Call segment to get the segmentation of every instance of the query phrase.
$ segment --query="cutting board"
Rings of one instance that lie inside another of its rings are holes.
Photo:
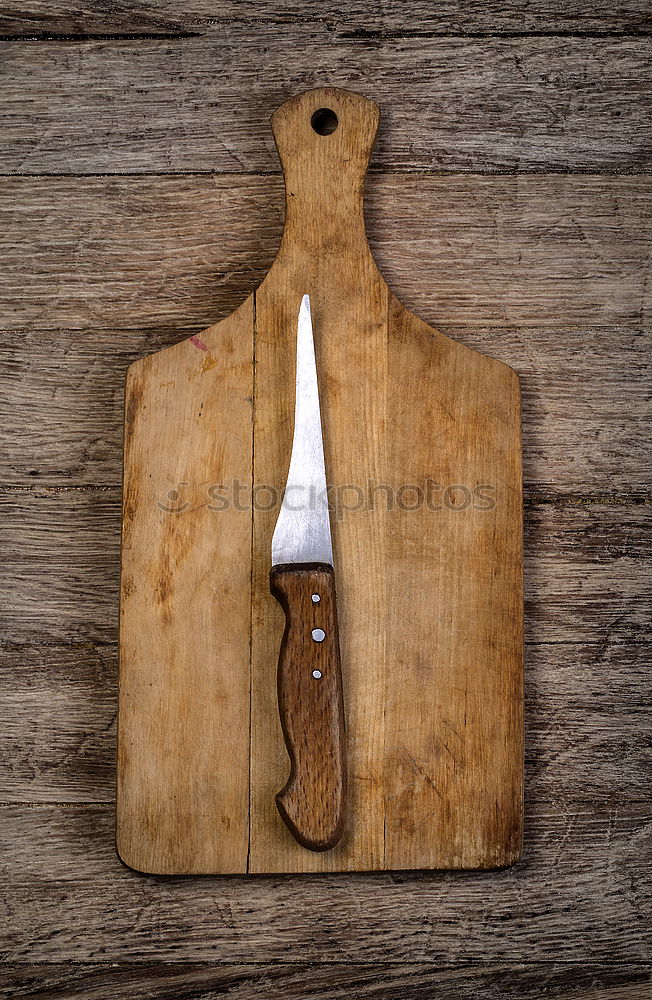
[[[495,867],[512,864],[521,851],[523,766],[522,505],[519,383],[515,371],[440,334],[401,305],[382,278],[367,245],[363,216],[363,182],[379,121],[376,104],[351,92],[328,88],[303,93],[282,105],[271,118],[286,185],[286,224],[277,258],[259,288],[230,316],[188,340],[137,361],[127,372],[121,596],[117,818],[117,851],[127,865],[147,873],[263,873]],[[293,428],[296,322],[302,294],[311,296],[327,472],[333,500],[332,525],[345,705],[349,787],[345,833],[335,849],[318,854],[296,843],[277,812],[274,796],[286,782],[290,767],[277,712],[276,670],[285,617],[269,589],[272,534],[288,470]]]

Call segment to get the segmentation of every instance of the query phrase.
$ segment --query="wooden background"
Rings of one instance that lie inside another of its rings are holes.
[[[651,996],[650,816],[649,575],[643,570],[650,508],[645,375],[649,357],[650,35],[647,0],[619,3],[336,0],[273,3],[268,0],[160,0],[156,3],[0,0],[0,211],[2,670],[0,741],[3,983],[8,997],[71,998],[372,998],[488,1000],[495,998],[639,998]],[[525,855],[515,867],[498,873],[419,873],[205,879],[138,876],[120,865],[113,848],[119,512],[123,378],[132,359],[191,335],[232,310],[259,283],[274,257],[282,226],[282,183],[267,117],[290,94],[322,83],[349,87],[377,100],[384,114],[366,196],[369,239],[382,272],[403,302],[440,330],[513,365],[523,376],[526,484],[527,698]]]

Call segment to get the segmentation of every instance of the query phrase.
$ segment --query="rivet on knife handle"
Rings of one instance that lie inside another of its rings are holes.
[[[346,773],[344,755],[344,715],[333,567],[326,564],[274,566],[271,573],[271,589],[286,613],[286,624],[278,665],[278,699],[282,727],[291,763],[291,771],[286,787],[275,797],[279,812],[296,839],[305,847],[316,851],[327,850],[338,842],[343,828]]]
[[[297,841],[310,850],[321,851],[334,847],[340,838],[344,822],[346,775],[343,702],[331,537],[317,377],[309,297],[304,294],[299,313],[297,333],[296,382],[294,434],[286,489],[272,540],[272,567],[269,587],[287,614],[278,667],[278,695],[280,716],[291,765],[290,777],[284,789],[275,796],[279,812]]]

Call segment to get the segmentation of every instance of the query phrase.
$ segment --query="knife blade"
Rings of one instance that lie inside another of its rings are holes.
[[[343,831],[346,787],[343,698],[331,535],[317,375],[309,295],[302,296],[297,325],[294,434],[286,487],[272,540],[271,591],[285,612],[286,623],[280,650],[277,675],[279,714],[290,761],[290,773],[286,786],[275,796],[279,813],[296,840],[307,849],[321,852],[337,845]]]

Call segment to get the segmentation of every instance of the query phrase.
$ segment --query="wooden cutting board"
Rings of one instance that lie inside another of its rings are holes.
[[[380,116],[375,104],[355,94],[329,88],[307,92],[285,103],[271,118],[286,184],[286,225],[278,256],[260,287],[232,315],[198,335],[134,363],[127,377],[121,599],[117,844],[120,857],[134,869],[152,873],[257,873],[432,868],[488,868],[511,864],[519,855],[522,837],[523,727],[522,503],[519,384],[515,371],[438,333],[407,310],[388,289],[368,249],[363,220],[363,183]],[[302,294],[311,294],[327,471],[334,492],[333,537],[346,717],[349,791],[345,833],[336,849],[313,854],[295,842],[277,812],[274,799],[290,771],[277,708],[276,669],[285,616],[269,591],[272,534],[288,469],[293,427],[296,321]]]

